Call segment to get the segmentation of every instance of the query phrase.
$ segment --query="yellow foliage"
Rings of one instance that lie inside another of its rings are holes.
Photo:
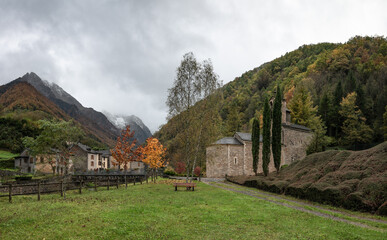
[[[159,142],[157,138],[153,138],[151,137],[146,140],[146,146],[141,148],[142,161],[150,167],[150,168],[155,169],[159,168],[164,167],[167,163],[165,159],[166,148],[164,148],[162,144]]]

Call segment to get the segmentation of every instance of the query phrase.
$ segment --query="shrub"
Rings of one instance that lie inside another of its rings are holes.
[[[183,162],[178,162],[176,165],[175,169],[176,173],[181,174],[185,172],[186,172],[186,164]]]
[[[176,176],[177,174],[173,168],[169,167],[168,167],[164,170],[164,174],[167,175],[172,176]]]
[[[194,171],[194,175],[198,177],[199,176],[201,172],[201,168],[198,166],[196,167],[195,167]]]

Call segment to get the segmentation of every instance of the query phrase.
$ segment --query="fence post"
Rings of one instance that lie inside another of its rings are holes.
[[[38,201],[40,201],[41,197],[40,199],[41,188],[40,190],[41,184],[40,179],[37,184],[38,184],[38,189],[37,187],[38,191]]]
[[[61,197],[63,197],[63,181],[62,179],[60,185]]]
[[[117,184],[116,182],[117,188],[118,190],[119,186],[119,175],[117,178]]]
[[[142,184],[143,179],[144,178],[140,177],[140,184]]]
[[[127,188],[127,175],[125,175],[125,188]]]
[[[110,184],[110,177],[108,177],[107,186],[107,190],[109,190]]]
[[[135,185],[136,181],[136,177],[134,177],[133,180],[133,185]]]
[[[82,178],[80,178],[79,190],[79,194],[82,194]]]
[[[12,184],[9,184],[9,202],[12,203]]]
[[[97,190],[97,177],[94,177],[94,181],[95,179],[94,184],[95,182],[94,186],[95,184],[94,188],[96,192]]]
[[[63,198],[66,199],[66,182],[64,182],[63,185]]]

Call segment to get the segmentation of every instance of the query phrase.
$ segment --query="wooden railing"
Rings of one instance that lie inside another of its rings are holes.
[[[115,186],[118,190],[120,184],[125,184],[125,188],[127,188],[128,184],[132,182],[134,186],[138,181],[141,185],[144,181],[148,182],[148,178],[144,176],[112,175],[109,176],[85,175],[73,177],[71,180],[63,180],[55,182],[49,182],[37,181],[30,183],[21,184],[9,183],[4,185],[0,185],[0,197],[8,197],[11,204],[13,198],[11,197],[21,195],[36,195],[39,202],[42,194],[58,192],[64,198],[67,190],[79,190],[79,194],[82,194],[82,189],[85,188],[92,189],[97,192],[98,187],[106,187],[108,191],[111,186]]]

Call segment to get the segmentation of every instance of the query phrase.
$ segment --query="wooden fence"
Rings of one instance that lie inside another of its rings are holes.
[[[113,175],[109,176],[85,175],[81,176],[76,176],[69,180],[62,180],[58,182],[50,182],[36,181],[32,183],[20,184],[13,184],[11,183],[3,185],[0,185],[0,197],[8,197],[11,204],[12,202],[12,196],[25,195],[36,195],[39,202],[42,194],[49,193],[60,192],[61,197],[65,197],[66,191],[69,190],[79,190],[79,194],[82,194],[82,189],[85,188],[92,189],[97,192],[98,187],[106,187],[108,191],[113,185],[118,189],[120,184],[125,184],[125,188],[127,188],[128,184],[132,182],[134,186],[138,181],[141,185],[145,180],[148,184],[148,178],[144,176]]]

